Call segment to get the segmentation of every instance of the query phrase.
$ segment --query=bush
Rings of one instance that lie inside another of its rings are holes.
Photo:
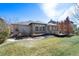
[[[8,25],[4,22],[4,20],[0,18],[0,45],[2,43],[8,38],[9,34],[9,29]]]

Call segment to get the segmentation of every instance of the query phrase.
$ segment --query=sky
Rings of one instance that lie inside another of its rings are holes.
[[[0,17],[4,18],[8,23],[12,23],[24,21],[30,21],[28,20],[37,21],[48,23],[46,22],[50,21],[50,19],[54,20],[55,21],[60,21],[64,20],[68,15],[70,17],[72,21],[74,21],[73,17],[71,17],[73,13],[74,15],[74,3],[42,3],[44,4],[40,3],[0,3]],[[77,22],[79,21],[77,20],[76,20]]]
[[[11,4],[0,4],[0,17],[4,17],[7,21],[12,23],[12,22],[25,21],[31,20],[36,21],[40,21],[48,19],[47,18],[41,9],[38,4],[28,3],[24,4],[20,4],[20,3],[17,4],[13,3],[15,4],[9,3]]]

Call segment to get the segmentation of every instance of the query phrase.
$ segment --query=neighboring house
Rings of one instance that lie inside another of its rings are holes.
[[[69,20],[69,17],[68,17],[63,21],[59,22],[57,26],[58,26],[57,29],[58,27],[58,31],[59,33],[68,34],[72,34],[73,32],[73,22]]]

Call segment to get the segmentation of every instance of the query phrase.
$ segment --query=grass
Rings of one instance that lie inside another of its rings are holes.
[[[74,37],[69,37],[59,38],[55,37],[53,38],[49,37],[45,39],[41,40],[29,40],[31,41],[26,40],[14,42],[5,44],[2,44],[2,46],[0,46],[0,55],[4,56],[2,55],[7,56],[71,56],[69,55],[74,56],[75,56],[79,55],[79,36],[72,36]]]

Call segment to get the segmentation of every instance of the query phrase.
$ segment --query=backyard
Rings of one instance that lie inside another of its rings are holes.
[[[4,43],[0,45],[0,55],[11,56],[9,55],[14,56],[63,56],[63,55],[67,56],[72,55],[70,56],[75,55],[77,55],[75,56],[79,55],[79,36],[74,36],[70,37],[62,37],[64,38],[56,37],[50,37],[42,38],[41,40],[41,38],[37,40],[36,39],[34,40],[19,40],[12,42],[6,42],[8,43],[4,42]]]

